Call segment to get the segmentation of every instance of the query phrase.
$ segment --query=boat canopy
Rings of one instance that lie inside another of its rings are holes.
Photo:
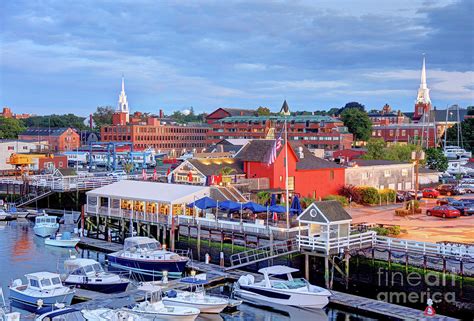
[[[56,223],[57,218],[56,216],[52,216],[45,215],[41,216],[37,216],[35,219],[35,223]]]
[[[31,287],[43,290],[49,290],[57,288],[62,286],[59,274],[48,272],[38,272],[34,273],[30,273],[25,275]]]
[[[204,285],[208,284],[208,281],[204,279],[200,279],[195,277],[186,277],[179,280],[180,283],[183,283],[195,285]]]
[[[74,259],[66,260],[64,263],[65,268],[67,271],[71,271],[88,266],[93,266],[96,264],[100,266],[100,264],[96,261],[92,259],[76,258],[78,259]]]
[[[130,237],[125,239],[124,244],[124,250],[130,250],[134,249],[136,250],[140,249],[151,250],[158,250],[161,246],[161,245],[156,239],[147,237]]]
[[[264,268],[258,270],[259,273],[270,275],[278,275],[289,274],[300,271],[297,269],[286,266],[280,265],[275,265],[277,266],[273,266]]]

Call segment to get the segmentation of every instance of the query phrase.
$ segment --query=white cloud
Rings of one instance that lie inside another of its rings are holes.
[[[272,90],[290,89],[303,90],[309,90],[328,89],[332,89],[349,86],[346,82],[334,80],[322,81],[303,79],[305,80],[280,81],[265,81],[260,83],[267,86],[263,89]]]
[[[236,69],[247,71],[263,71],[267,69],[267,67],[265,64],[253,63],[237,63],[239,64],[235,64],[234,67]]]

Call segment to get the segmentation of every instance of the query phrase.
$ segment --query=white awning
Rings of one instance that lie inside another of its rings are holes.
[[[275,265],[277,266],[273,266],[265,268],[259,269],[258,272],[263,274],[274,275],[279,275],[297,272],[300,270],[286,266],[280,265]]]
[[[205,186],[198,186],[179,184],[173,184],[150,182],[142,181],[122,180],[115,183],[92,190],[86,193],[89,196],[107,197],[117,199],[121,199],[142,201],[164,203],[173,204],[190,203],[205,196],[209,196],[210,192],[210,188]]]

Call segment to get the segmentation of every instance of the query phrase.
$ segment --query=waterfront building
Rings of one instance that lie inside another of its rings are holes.
[[[42,153],[49,150],[49,146],[47,141],[35,141],[13,140],[0,140],[0,170],[13,170],[14,166],[10,164],[7,164],[7,160],[11,154],[24,153]]]
[[[296,194],[303,197],[312,197],[318,199],[331,194],[337,194],[338,190],[344,185],[344,167],[317,157],[313,155],[311,151],[300,142],[290,142],[288,145],[288,188],[291,194]],[[241,160],[243,164],[243,169],[248,179],[268,178],[269,182],[269,188],[272,192],[285,191],[285,153],[283,152],[285,148],[285,144],[278,150],[275,162],[269,165],[268,159],[275,140],[253,140],[246,144],[242,149],[234,158]]]
[[[350,148],[353,141],[353,135],[349,133],[341,120],[329,116],[313,115],[291,115],[287,102],[285,101],[282,107],[283,112],[276,115],[258,116],[255,111],[253,114],[249,111],[238,110],[237,112],[233,113],[226,109],[220,108],[207,116],[207,121],[211,128],[207,135],[207,144],[211,145],[219,142],[225,139],[273,139],[283,132],[285,120],[287,120],[288,136],[289,140],[294,141],[299,141],[311,150],[315,149],[334,150]]]
[[[65,128],[56,128],[30,127],[23,132],[18,135],[19,140],[35,142],[47,141],[51,151],[57,152],[74,150],[80,147],[80,138],[78,133],[73,129],[69,127]]]
[[[379,189],[383,189],[387,188],[397,190],[410,190],[414,188],[414,164],[410,162],[408,163],[385,160],[373,160],[353,159],[352,162],[348,163],[345,169],[345,185],[362,186],[369,186]]]

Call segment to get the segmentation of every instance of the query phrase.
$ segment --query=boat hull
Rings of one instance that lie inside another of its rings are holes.
[[[167,270],[169,278],[179,278],[185,270],[187,262],[187,260],[181,260],[177,261],[169,260],[165,261],[147,260],[139,260],[121,257],[110,254],[108,256],[109,266],[116,270],[123,271],[128,271],[134,273],[139,274],[146,279],[150,280],[162,277],[162,272]]]
[[[75,286],[77,288],[88,290],[96,292],[105,293],[109,294],[112,293],[117,293],[124,292],[127,288],[129,284],[129,281],[125,281],[117,283],[82,283],[71,282],[65,281],[64,284],[67,285]]]
[[[74,295],[74,291],[70,291],[69,293],[57,295],[49,296],[35,297],[23,294],[23,293],[10,288],[10,298],[12,305],[24,310],[32,312],[39,310],[37,303],[39,299],[43,300],[42,308],[52,308],[57,303],[62,303],[68,306],[71,304]]]
[[[45,244],[51,246],[61,247],[68,248],[73,248],[77,245],[80,240],[79,238],[76,238],[68,240],[63,240],[51,239],[47,238],[46,240],[45,238]]]
[[[167,306],[174,306],[191,307],[199,309],[202,313],[217,314],[221,312],[227,307],[228,303],[216,304],[209,303],[209,304],[193,302],[184,301],[178,299],[176,300],[172,298],[163,298],[163,303]]]
[[[58,231],[58,227],[46,227],[42,226],[40,227],[34,227],[34,230],[35,234],[41,237],[46,237],[50,236],[54,234]]]
[[[273,291],[270,289],[260,288],[244,286],[240,286],[240,289],[236,289],[235,294],[244,300],[251,303],[257,302],[267,306],[277,305],[288,306],[311,309],[323,309],[329,302],[329,295],[320,295],[308,293],[283,292]]]
[[[189,314],[182,314],[174,312],[175,313],[157,312],[148,312],[132,309],[133,310],[128,310],[132,313],[138,315],[138,316],[147,320],[171,321],[193,321],[198,317],[199,313],[199,311],[195,313]]]

